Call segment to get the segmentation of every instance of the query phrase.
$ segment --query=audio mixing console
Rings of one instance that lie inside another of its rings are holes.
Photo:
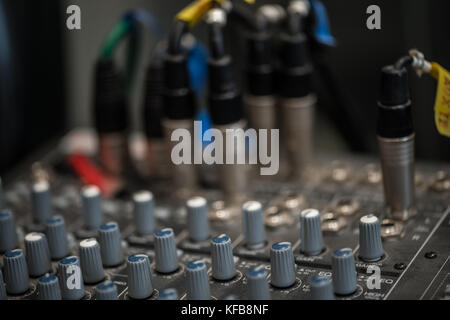
[[[97,187],[83,187],[75,175],[68,170],[64,157],[56,150],[40,158],[33,158],[40,163],[37,170],[48,174],[48,184],[30,179],[30,167],[21,167],[3,180],[4,210],[0,220],[2,250],[14,243],[14,231],[10,227],[12,217],[17,227],[17,249],[1,257],[8,299],[41,299],[62,295],[64,299],[95,299],[112,293],[120,299],[160,299],[164,298],[191,299],[302,299],[327,298],[327,276],[331,276],[335,287],[333,299],[448,299],[450,282],[450,167],[439,164],[417,164],[415,184],[417,192],[416,214],[406,221],[388,219],[383,199],[381,173],[376,160],[347,156],[336,159],[323,155],[305,179],[251,178],[244,205],[227,204],[220,190],[213,188],[192,190],[188,196],[176,196],[165,179],[148,182],[130,179],[116,197],[101,199]],[[58,279],[63,282],[64,263],[72,264],[80,262],[84,284],[80,290],[60,290],[51,285]],[[380,289],[369,285],[373,265],[380,267]],[[382,243],[372,238],[372,223],[378,221]],[[46,238],[50,251],[40,248],[42,238]],[[357,278],[345,276],[355,265]],[[64,218],[67,234],[62,226],[59,216]]]
[[[147,68],[141,109],[144,135],[132,140],[129,133],[135,131],[128,122],[136,54],[140,38],[137,25],[143,24],[159,37],[153,16],[141,8],[127,11],[107,36],[94,68],[92,116],[94,125],[93,135],[76,130],[7,173],[0,182],[0,300],[398,300],[450,300],[450,164],[414,162],[415,137],[408,77],[409,68],[439,78],[435,120],[440,133],[449,136],[450,74],[435,62],[427,61],[421,52],[413,50],[393,64],[382,68],[378,103],[372,102],[378,112],[377,133],[379,156],[373,158],[348,154],[315,153],[314,116],[319,95],[312,80],[315,72],[322,73],[337,104],[334,108],[344,126],[357,119],[344,114],[343,93],[337,93],[327,70],[327,48],[336,42],[330,33],[325,9],[318,0],[291,0],[286,7],[268,4],[253,10],[239,1],[217,0],[195,0],[175,16],[170,32],[159,41]],[[225,40],[227,22],[231,18],[241,28],[246,47],[244,58],[245,85],[241,86]],[[126,72],[121,71],[112,54],[124,37],[130,37]],[[190,32],[200,20],[208,30],[209,54]],[[197,110],[198,105],[207,105],[207,109]]]

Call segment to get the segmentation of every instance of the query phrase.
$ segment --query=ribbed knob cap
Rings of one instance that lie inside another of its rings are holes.
[[[159,294],[159,300],[178,300],[178,293],[176,289],[174,288],[163,289]]]
[[[231,239],[227,235],[223,234],[212,239],[211,244],[212,271],[213,279],[220,280],[229,280],[233,278],[236,274],[235,264],[233,256]]]
[[[375,216],[371,214],[362,217],[359,222],[359,242],[360,240],[359,256],[364,260],[369,262],[374,261],[380,260],[383,255],[383,251],[379,219]]]
[[[65,300],[80,300],[85,296],[83,278],[78,257],[74,256],[69,256],[62,259],[59,262],[58,274],[61,291],[62,298]]]
[[[116,222],[109,222],[100,226],[99,233],[99,239],[103,264],[106,267],[113,267],[118,265],[123,262],[123,252],[121,236],[119,227]]]
[[[270,294],[269,287],[267,279],[267,273],[263,265],[251,269],[247,272],[248,290],[248,295],[250,300],[270,300]]]
[[[3,278],[2,270],[0,268],[0,300],[6,300],[6,287]]]
[[[155,267],[158,272],[165,273],[170,273],[176,271],[178,268],[178,260],[174,233],[171,228],[165,228],[155,232],[155,240],[154,244],[155,248]]]
[[[11,211],[7,210],[2,210],[0,213],[0,252],[6,252],[4,251],[15,249],[17,246],[17,241],[16,226],[14,216]]]
[[[127,261],[128,283],[128,293],[131,298],[136,299],[145,299],[151,296],[152,292],[153,292],[151,268],[149,260],[147,256],[143,254],[136,254],[129,257]]]
[[[202,197],[194,197],[186,201],[187,215],[187,220],[189,237],[192,241],[197,242],[206,241],[209,237],[210,233],[209,228],[208,213],[207,200]]]
[[[93,185],[89,185],[84,187],[81,192],[82,206],[82,212],[84,227],[89,230],[93,230],[98,229],[103,222],[103,216],[101,204],[101,195],[100,191],[98,187]]]
[[[118,293],[117,286],[111,281],[108,280],[101,283],[95,287],[95,298],[98,300],[118,300]]]
[[[68,245],[67,232],[65,222],[62,216],[56,216],[51,218],[46,221],[46,233],[48,241],[51,257],[52,259],[57,260],[62,258],[68,255],[69,251]]]
[[[6,285],[6,291],[10,294],[16,295],[21,294],[27,291],[29,287],[29,276],[28,269],[25,257],[21,249],[13,249],[15,250],[8,251],[4,254],[3,261],[4,266],[3,269],[4,274],[4,278]]]
[[[264,246],[265,242],[265,231],[262,213],[262,206],[260,202],[254,201],[249,201],[244,204],[242,209],[243,213],[242,226],[243,228],[244,240],[246,244],[249,248],[260,248]]]
[[[33,221],[37,223],[43,223],[52,216],[52,212],[51,193],[49,183],[46,181],[38,181],[32,185],[31,196],[31,201]]]
[[[294,284],[296,280],[296,275],[295,273],[296,269],[294,257],[291,243],[287,242],[279,242],[272,245],[270,253],[271,265],[271,282],[273,286],[281,288],[285,288],[290,286]]]
[[[39,299],[42,300],[62,300],[59,282],[57,276],[52,274],[47,274],[39,279],[38,282],[37,286],[39,294]]]
[[[139,235],[151,235],[154,231],[155,227],[154,208],[154,198],[152,193],[148,191],[141,191],[134,194],[133,198],[134,210],[134,218],[135,222],[136,230]]]
[[[355,262],[353,253],[351,248],[345,248],[343,249],[339,249],[334,251],[332,257],[332,275],[334,290],[335,293],[341,295],[348,295],[353,293],[356,291],[357,283],[357,276]]]
[[[106,277],[103,270],[102,261],[99,244],[95,238],[89,238],[91,239],[86,239],[80,242],[79,248],[80,254],[80,262],[83,278],[85,283],[91,284],[100,282]]]
[[[312,277],[310,281],[311,299],[316,300],[334,300],[333,285],[331,277],[325,276],[317,276],[317,275]]]
[[[51,260],[49,248],[48,243],[46,236],[42,233],[33,232],[25,235],[25,251],[29,274],[34,277],[42,276],[43,275],[51,270]]]
[[[209,279],[206,265],[203,261],[199,260],[188,263],[185,270],[185,274],[187,283],[187,298],[190,300],[209,300],[211,299],[209,283]]]
[[[301,243],[300,245],[302,253],[307,255],[312,256],[320,254],[323,250],[324,246],[321,227],[321,223],[319,211],[315,209],[307,209],[302,212],[300,217],[301,227]]]

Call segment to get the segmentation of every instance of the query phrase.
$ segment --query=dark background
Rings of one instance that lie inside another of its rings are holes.
[[[375,132],[376,110],[379,82],[379,71],[382,66],[392,63],[410,49],[417,47],[430,59],[450,69],[450,42],[448,36],[450,21],[447,16],[450,11],[450,0],[384,0],[380,1],[352,0],[324,0],[330,16],[332,32],[338,42],[338,46],[330,51],[329,64],[337,80],[337,86],[345,100],[346,108],[353,114],[351,118],[337,119],[331,115],[337,104],[319,80],[318,88],[320,100],[319,119],[326,119],[334,129],[336,139],[344,137],[349,148],[354,151],[375,153],[377,149]],[[28,1],[24,0],[0,0],[0,174],[5,171],[43,143],[71,128],[66,124],[67,104],[65,97],[68,89],[64,85],[66,60],[64,48],[67,44],[64,36],[65,20],[65,8],[69,3],[57,0]],[[419,79],[411,72],[410,85],[414,108],[413,114],[417,133],[416,153],[418,158],[450,161],[450,139],[438,135],[434,126],[433,109],[436,82],[431,77],[425,76]],[[373,4],[380,5],[382,12],[382,30],[369,31],[366,27],[366,8]],[[158,15],[159,20],[170,21],[173,15],[189,1],[172,0],[163,15]],[[97,7],[101,7],[104,15],[108,14],[108,1],[96,0]],[[155,7],[159,0],[150,0]],[[256,0],[259,4],[269,2]],[[343,127],[348,129],[344,136]],[[354,128],[350,133],[348,127]]]

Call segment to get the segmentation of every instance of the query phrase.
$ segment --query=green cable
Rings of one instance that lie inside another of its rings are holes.
[[[104,59],[110,58],[115,49],[120,41],[129,31],[133,23],[128,19],[123,19],[118,22],[110,32],[107,37],[103,45],[101,52],[101,58]]]

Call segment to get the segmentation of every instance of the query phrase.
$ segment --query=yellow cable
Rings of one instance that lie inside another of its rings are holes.
[[[221,4],[227,0],[196,0],[190,4],[182,10],[176,15],[176,19],[187,22],[189,27],[192,27],[200,21],[209,9],[213,6],[214,2]],[[253,4],[255,0],[243,0],[249,3]]]

